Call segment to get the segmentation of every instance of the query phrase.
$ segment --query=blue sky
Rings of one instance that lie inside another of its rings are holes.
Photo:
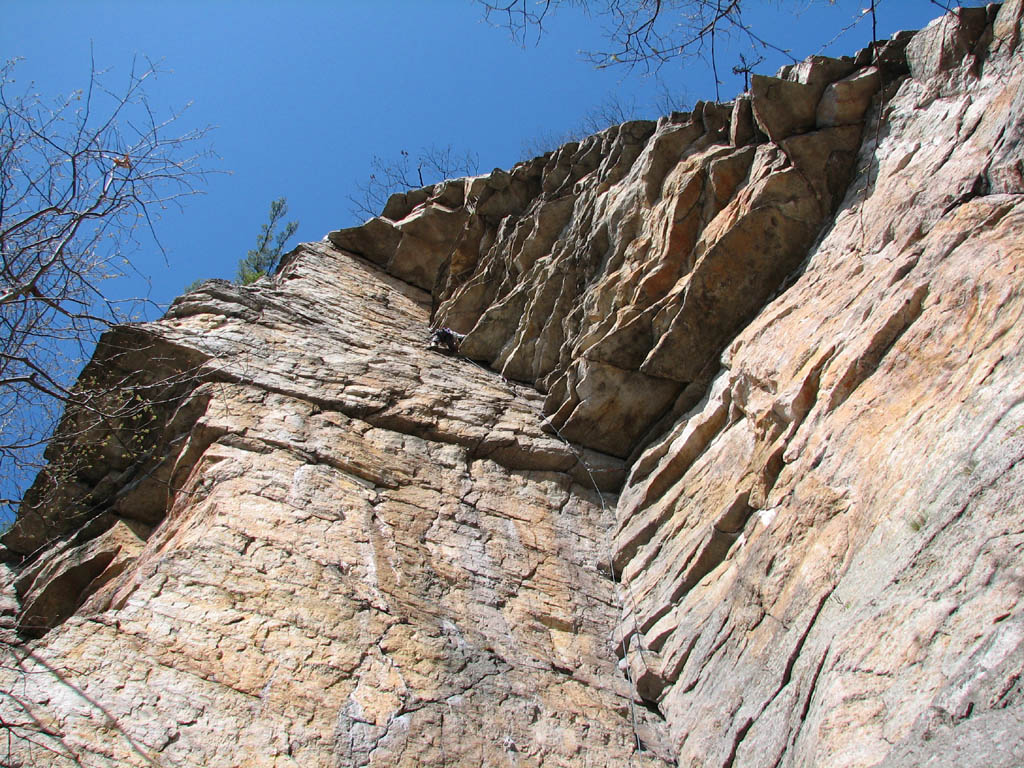
[[[145,295],[167,303],[195,278],[233,276],[237,261],[252,246],[272,199],[285,195],[300,226],[294,242],[320,239],[327,231],[355,223],[348,198],[369,175],[372,155],[387,157],[433,145],[477,152],[481,171],[517,163],[524,143],[541,135],[561,135],[614,93],[643,106],[655,101],[664,86],[682,102],[714,98],[714,84],[708,69],[696,63],[664,67],[657,78],[616,68],[594,69],[577,51],[601,46],[601,22],[565,8],[551,18],[540,44],[518,47],[506,31],[484,22],[480,6],[470,0],[316,0],[289,2],[258,0],[63,2],[3,1],[0,57],[23,57],[16,73],[21,82],[32,80],[42,94],[64,93],[85,85],[92,46],[98,68],[110,69],[111,83],[126,76],[133,55],[148,56],[170,71],[149,87],[150,100],[166,112],[192,102],[184,125],[216,125],[210,141],[221,158],[214,165],[232,173],[211,177],[204,194],[187,200],[184,214],[169,210],[157,227],[170,263],[151,245],[132,255],[138,270],[150,278],[150,289],[136,281],[110,290]],[[864,1],[770,0],[752,4],[748,17],[764,35],[801,56],[814,52],[859,16]],[[928,0],[885,0],[879,7],[880,36],[923,25],[941,10]],[[829,52],[850,54],[866,44],[871,31],[867,20],[843,36]],[[729,100],[743,86],[729,74],[720,92]],[[785,60],[774,56],[759,69],[770,74]]]

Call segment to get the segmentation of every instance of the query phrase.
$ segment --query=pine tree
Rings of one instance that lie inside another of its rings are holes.
[[[285,244],[294,234],[298,227],[298,221],[287,222],[280,231],[276,231],[278,226],[287,214],[288,209],[286,198],[282,197],[271,202],[268,221],[262,225],[256,248],[248,251],[246,257],[239,262],[236,280],[239,284],[249,284],[270,273],[277,267]]]

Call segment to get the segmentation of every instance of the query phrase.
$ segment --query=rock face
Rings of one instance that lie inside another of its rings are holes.
[[[1021,51],[1022,0],[1002,5],[960,11],[846,60],[816,58],[761,79],[732,104],[704,104],[656,122],[629,122],[505,171],[396,195],[377,219],[295,250],[274,278],[244,289],[213,281],[178,300],[161,322],[110,331],[82,381],[108,394],[101,419],[71,412],[5,546],[0,714],[12,737],[8,762],[39,765],[560,765],[813,766],[1019,765],[1024,759],[1024,324],[1024,66]],[[431,324],[466,333],[459,357],[424,348]]]
[[[15,650],[18,699],[5,702],[4,722],[31,716],[39,729],[17,754],[32,755],[31,764],[188,765],[582,765],[587,754],[609,764],[627,764],[636,748],[629,691],[608,638],[621,610],[607,573],[616,494],[625,473],[621,462],[574,450],[541,431],[540,395],[508,384],[468,361],[423,350],[430,297],[323,243],[301,247],[275,284],[248,289],[213,283],[177,302],[163,321],[147,327],[149,356],[180,363],[180,378],[195,386],[161,405],[160,448],[140,458],[134,475],[111,482],[122,470],[95,462],[86,507],[99,514],[18,569],[14,581],[21,603],[14,628],[41,640]],[[644,744],[659,746],[658,719],[640,706],[635,714]],[[28,515],[7,538],[23,554],[36,546]],[[118,329],[104,339],[103,349],[128,349],[133,329]],[[155,527],[148,511],[156,504],[167,514]],[[664,765],[653,751],[641,763]]]

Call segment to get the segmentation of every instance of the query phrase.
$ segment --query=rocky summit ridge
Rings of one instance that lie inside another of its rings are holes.
[[[845,59],[812,58],[752,83],[735,101],[615,127],[510,169],[394,195],[378,218],[295,249],[272,277],[245,288],[213,280],[177,300],[159,322],[110,329],[79,383],[98,392],[92,408],[69,411],[4,546],[0,574],[0,752],[6,765],[103,766],[887,766],[1024,765],[1024,124],[1023,0],[963,9]],[[457,356],[426,348],[431,327],[466,334]]]

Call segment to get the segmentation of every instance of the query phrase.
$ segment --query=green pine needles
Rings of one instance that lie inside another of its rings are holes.
[[[298,227],[298,221],[290,221],[277,231],[288,211],[286,198],[282,197],[271,202],[268,221],[262,225],[256,248],[248,251],[246,257],[239,262],[236,278],[236,282],[244,285],[249,284],[270,273],[277,267],[285,244],[295,233]]]

